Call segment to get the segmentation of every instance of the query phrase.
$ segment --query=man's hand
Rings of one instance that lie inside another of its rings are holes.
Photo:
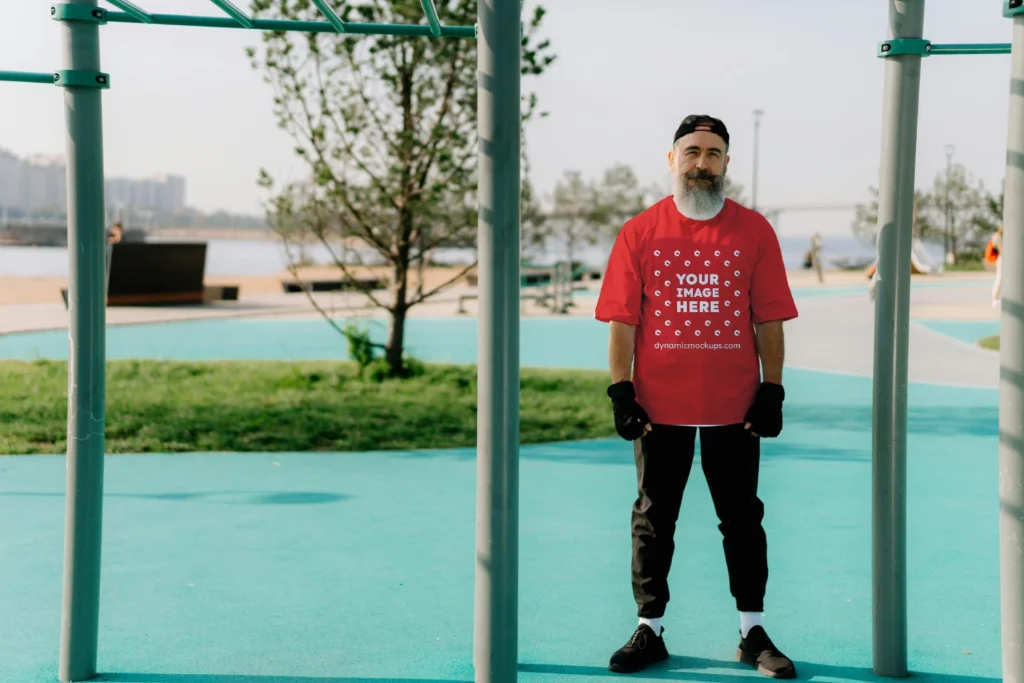
[[[782,385],[763,381],[754,400],[745,417],[745,429],[750,430],[753,436],[773,438],[779,435],[783,427],[782,407],[785,394]]]
[[[635,390],[631,381],[623,381],[611,385],[607,392],[612,401],[616,431],[624,439],[628,441],[634,441],[652,430],[650,419],[642,407],[636,402]]]

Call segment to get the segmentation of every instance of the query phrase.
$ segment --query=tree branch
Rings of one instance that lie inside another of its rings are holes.
[[[458,280],[463,277],[479,264],[476,259],[472,264],[466,267],[450,279],[425,293],[418,296],[412,300],[406,305],[410,307],[420,303],[429,298],[443,289],[451,285]]]

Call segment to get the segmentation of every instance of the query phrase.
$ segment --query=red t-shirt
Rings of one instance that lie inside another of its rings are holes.
[[[602,285],[594,317],[603,322],[617,321],[637,326],[633,379],[638,401],[655,424],[716,425],[741,423],[755,396],[761,380],[760,364],[756,349],[753,323],[792,319],[797,315],[777,236],[766,218],[728,199],[716,218],[706,221],[691,220],[680,214],[671,195],[627,222],[616,237]]]

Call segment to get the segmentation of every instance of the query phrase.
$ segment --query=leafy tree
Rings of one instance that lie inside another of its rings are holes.
[[[1002,192],[997,196],[987,193],[981,180],[976,180],[962,164],[953,164],[948,172],[944,169],[937,174],[929,190],[915,189],[914,237],[943,243],[947,254],[955,259],[978,257],[989,237],[1002,222],[1003,200]],[[878,189],[873,186],[869,188],[871,200],[858,206],[851,228],[855,236],[864,241],[877,242]]]
[[[744,194],[744,186],[737,183],[727,174],[725,178],[725,196],[742,205],[747,207],[747,199]]]
[[[604,171],[600,181],[585,179],[580,171],[566,170],[562,179],[557,183],[553,193],[551,211],[546,220],[545,238],[562,244],[568,261],[574,262],[579,247],[585,245],[596,245],[604,238],[615,235],[626,220],[642,212],[654,201],[665,195],[653,187],[642,187],[633,170],[625,164],[615,164]]]
[[[549,225],[548,237],[561,243],[565,251],[566,260],[573,263],[579,247],[585,244],[593,245],[598,243],[600,235],[599,230],[601,226],[601,210],[598,206],[599,191],[595,183],[584,179],[580,171],[568,170],[554,188],[552,205],[553,213]]]
[[[520,261],[528,260],[530,254],[543,250],[545,243],[549,236],[551,227],[544,209],[530,179],[529,172],[529,162],[526,156],[524,143],[524,151],[521,169],[523,177],[521,184],[520,229]]]
[[[998,196],[990,194],[987,195],[984,202],[984,211],[975,218],[979,228],[984,233],[994,233],[1003,222],[1004,202],[1004,194],[1002,190]]]
[[[612,166],[605,171],[601,182],[597,187],[596,218],[603,223],[614,220],[614,215],[636,215],[647,208],[649,199],[647,195],[649,191],[641,187],[638,179],[631,167],[620,163]]]
[[[403,351],[405,324],[409,309],[445,289],[475,267],[475,263],[429,290],[421,278],[413,278],[435,249],[475,246],[477,222],[477,44],[473,39],[460,39],[264,31],[261,47],[247,50],[254,69],[261,70],[273,90],[278,124],[296,140],[295,152],[308,168],[308,178],[276,189],[272,177],[262,170],[260,183],[274,194],[270,202],[272,223],[290,239],[320,241],[329,251],[344,276],[354,280],[354,266],[336,251],[337,244],[353,243],[372,251],[390,270],[387,296],[366,286],[362,289],[373,305],[388,310],[391,324],[384,355],[393,375],[404,375]],[[426,24],[419,0],[353,0],[335,4],[343,21],[385,24]],[[524,21],[521,74],[525,77],[542,75],[554,60],[549,41],[537,38],[546,11],[538,6]],[[324,20],[309,0],[251,0],[253,14],[263,19]],[[477,0],[442,0],[436,4],[439,19],[446,25],[475,25]],[[537,97],[524,89],[522,121],[538,116]]]
[[[863,243],[869,243],[873,245],[877,243],[878,201],[878,190],[874,185],[868,188],[871,199],[866,203],[856,205],[855,216],[851,225],[851,229],[855,237]]]
[[[977,253],[982,249],[988,237],[984,228],[989,211],[988,202],[989,196],[980,180],[976,181],[962,164],[952,164],[948,173],[944,170],[937,174],[930,192],[926,193],[919,206],[918,226],[922,239],[942,240],[946,253],[956,256],[962,253]]]

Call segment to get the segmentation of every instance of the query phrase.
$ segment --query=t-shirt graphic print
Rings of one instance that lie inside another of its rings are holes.
[[[636,326],[633,380],[639,401],[656,424],[730,424],[741,422],[755,395],[761,379],[753,324],[774,320],[788,320],[797,316],[777,237],[771,225],[760,215],[728,199],[718,216],[706,222],[682,217],[670,195],[625,224],[613,245],[594,316],[605,322],[618,321]]]
[[[664,305],[653,310],[655,316],[664,321],[665,329],[654,327],[654,336],[666,338],[655,345],[656,349],[667,350],[679,348],[721,350],[735,350],[741,348],[744,326],[740,323],[749,304],[744,290],[749,282],[749,271],[744,277],[740,250],[706,247],[702,250],[688,245],[680,249],[671,249],[679,243],[665,245],[666,249],[654,248],[649,260],[655,267],[649,278],[655,283],[654,298]]]

